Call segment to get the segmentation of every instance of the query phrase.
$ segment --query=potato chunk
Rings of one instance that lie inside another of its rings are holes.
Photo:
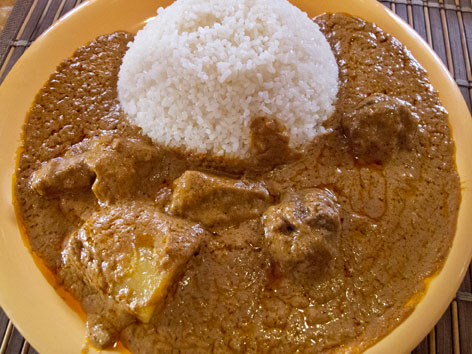
[[[225,225],[238,223],[248,219],[260,216],[269,205],[272,199],[266,187],[261,183],[255,183],[223,177],[219,177],[196,171],[187,171],[180,177],[174,181],[174,188],[169,209],[172,214],[189,218],[206,226]]]
[[[191,256],[196,252],[205,233],[200,227],[184,220],[159,213],[152,203],[134,202],[106,208],[96,213],[75,233],[71,237],[62,253],[64,265],[80,275],[86,283],[104,295],[125,306],[143,322],[149,321],[156,307],[164,300],[169,288],[180,274],[184,271],[185,265]]]

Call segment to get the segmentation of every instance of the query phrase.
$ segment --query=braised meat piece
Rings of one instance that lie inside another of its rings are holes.
[[[170,204],[168,209],[172,214],[182,216],[208,226],[236,224],[245,220],[260,216],[263,212],[270,204],[272,199],[268,191],[262,182],[251,182],[216,176],[196,171],[186,171],[183,175],[174,181],[174,188]]]
[[[97,199],[103,203],[114,202],[118,199],[128,197],[133,194],[140,174],[145,173],[158,156],[158,150],[146,140],[118,138],[110,134],[89,141],[77,148],[72,147],[69,153],[62,157],[52,159],[34,172],[31,178],[31,187],[41,195],[55,195],[69,191],[87,190],[91,188]]]
[[[269,251],[274,260],[279,263],[284,270],[288,272],[295,271],[308,274],[324,269],[336,254],[336,242],[341,229],[341,225],[339,213],[339,206],[333,193],[327,190],[315,189],[310,189],[299,193],[289,193],[284,196],[280,204],[272,206],[264,213],[263,218],[264,229]]]
[[[105,298],[111,298],[119,305],[124,306],[133,314],[143,322],[149,321],[155,309],[164,299],[169,289],[183,271],[188,260],[198,249],[205,233],[199,226],[187,221],[158,212],[154,204],[147,202],[129,202],[104,208],[92,215],[69,239],[62,253],[63,266],[76,274]]]
[[[289,162],[294,153],[289,146],[289,142],[290,140],[284,125],[274,119],[258,117],[252,120],[250,127],[251,131],[250,146],[250,150],[254,157],[257,166],[261,169],[266,168],[270,169],[277,165]]]
[[[399,149],[410,149],[418,131],[419,119],[417,115],[412,111],[412,106],[408,103],[397,98],[388,96],[384,94],[375,94],[365,99],[351,112],[343,116],[342,123],[343,129],[354,154],[361,162],[382,164],[387,160]]]
[[[89,189],[92,185],[95,179],[95,174],[88,165],[83,154],[69,157],[59,157],[51,160],[44,164],[36,171],[32,175],[30,185],[39,195],[53,195],[65,192],[85,190]]]
[[[132,196],[136,189],[138,183],[139,177],[146,173],[153,164],[157,163],[156,159],[159,156],[158,151],[150,142],[138,139],[124,139],[111,136],[104,136],[95,141],[86,153],[86,159],[87,163],[96,175],[96,179],[92,187],[93,192],[99,201],[103,203],[113,203],[120,199],[126,198]]]

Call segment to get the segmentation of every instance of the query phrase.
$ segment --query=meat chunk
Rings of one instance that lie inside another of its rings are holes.
[[[41,195],[54,195],[70,191],[86,190],[91,188],[97,199],[103,203],[114,202],[121,198],[128,197],[134,193],[138,177],[147,171],[158,156],[158,151],[151,143],[144,140],[117,138],[110,134],[82,143],[77,148],[73,147],[65,156],[50,160],[39,169],[33,173],[31,180],[31,187]]]
[[[132,202],[104,208],[94,214],[69,239],[62,253],[63,266],[76,274],[90,286],[105,297],[113,299],[117,304],[126,308],[143,322],[148,322],[154,311],[163,301],[169,289],[183,271],[188,260],[197,251],[205,233],[200,227],[187,221],[158,212],[154,204],[141,202]]]
[[[135,193],[139,177],[146,173],[153,163],[156,163],[155,159],[159,156],[158,151],[150,142],[138,139],[124,139],[111,136],[104,136],[95,141],[85,154],[87,163],[96,175],[96,179],[92,187],[93,192],[99,201],[103,203],[113,203],[120,199],[129,197]]]
[[[343,116],[342,123],[343,129],[353,152],[356,158],[365,163],[376,163],[381,164],[390,158],[394,153],[400,149],[410,149],[417,135],[419,122],[419,118],[412,110],[410,104],[397,98],[392,97],[382,94],[374,94],[364,100],[350,113]]]
[[[31,186],[35,191],[41,195],[53,195],[64,192],[85,190],[91,187],[95,178],[95,174],[87,164],[83,155],[77,155],[70,157],[61,157],[50,160],[48,163],[42,165],[38,170],[34,172],[31,178]]]
[[[264,213],[263,218],[265,237],[268,243],[269,252],[274,260],[278,262],[284,271],[309,274],[326,268],[327,264],[335,257],[337,240],[341,227],[339,212],[339,206],[333,193],[327,190],[315,189],[311,189],[298,193],[289,193],[284,196],[280,204],[272,206]]]
[[[271,196],[263,183],[256,183],[223,177],[219,177],[196,171],[186,171],[183,175],[174,181],[174,186],[171,201],[168,209],[173,214],[185,217],[207,226],[236,224],[245,220],[260,216],[263,212],[271,203]]]
[[[250,150],[254,157],[257,167],[270,169],[277,165],[289,162],[294,155],[294,153],[289,146],[289,137],[283,124],[274,119],[264,118],[259,117],[252,120],[250,127],[251,131]]]

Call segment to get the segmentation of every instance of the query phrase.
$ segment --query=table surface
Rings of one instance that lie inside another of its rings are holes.
[[[409,24],[428,42],[448,68],[454,77],[470,110],[472,99],[472,72],[471,68],[472,46],[472,0],[388,0],[390,1],[379,1],[392,10]],[[14,64],[34,40],[59,18],[86,0],[18,0],[0,36],[0,84]],[[456,297],[435,327],[412,353],[417,354],[472,354],[472,270],[470,266]],[[0,308],[0,354],[33,354],[37,353],[21,335]]]

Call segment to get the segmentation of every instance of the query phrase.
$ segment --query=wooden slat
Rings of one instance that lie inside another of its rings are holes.
[[[426,30],[425,14],[424,13],[423,7],[419,5],[413,5],[412,8],[412,20],[414,29],[421,35],[424,40],[428,41]]]
[[[452,309],[449,307],[439,321],[436,326],[436,345],[437,353],[453,353],[453,344],[452,313]]]
[[[472,292],[471,279],[470,280],[471,273],[470,269],[468,269],[463,281],[459,289],[459,291],[465,292],[466,293],[470,293]],[[471,315],[472,317],[472,314]]]
[[[5,332],[3,335],[1,342],[0,349],[0,354],[5,354],[6,352],[13,328],[13,324],[9,321]]]
[[[38,353],[34,348],[30,346],[29,351],[28,349],[28,354],[38,354]]]
[[[408,22],[411,27],[414,27],[413,19],[413,15],[412,10],[411,0],[408,0],[407,10],[408,18]]]
[[[5,336],[9,322],[10,322],[8,318],[4,312],[2,311],[0,311],[0,338],[2,338]],[[0,342],[1,344],[1,339]]]
[[[24,20],[22,25],[19,30],[15,38],[15,39],[19,40],[24,32],[26,27],[30,21],[32,15],[35,10],[37,3],[40,0],[33,0],[30,7],[26,17]]]
[[[0,85],[1,83],[7,74],[8,72],[7,67],[14,50],[14,48],[12,47],[8,47],[8,51],[7,51],[5,60],[1,66],[0,67]]]
[[[60,13],[60,16],[58,17],[61,17],[67,13],[68,12],[75,7],[77,1],[75,0],[66,0],[65,2],[64,0],[64,5]]]
[[[458,313],[458,308],[457,301],[453,301],[451,305],[452,313],[452,318],[453,334],[452,339],[453,337],[453,342],[454,354],[460,354],[461,352],[461,347],[460,338],[461,340],[460,331],[460,326],[459,321],[460,321]],[[468,340],[467,336],[464,336],[463,339]]]
[[[30,39],[30,41],[33,41],[40,35],[48,28],[50,27],[56,18],[56,14],[60,11],[60,6],[61,8],[62,1],[49,0],[47,9],[44,9],[43,16],[40,20],[39,24]]]
[[[26,47],[17,47],[12,50],[10,60],[6,63],[4,71],[1,77],[0,78],[0,82],[2,82],[4,78],[11,69],[18,59],[19,59],[26,49]]]
[[[429,341],[427,340],[423,340],[412,352],[412,354],[430,354],[429,349]]]
[[[472,354],[472,302],[460,301],[457,302],[458,322],[458,328],[461,354]]]
[[[17,353],[21,353],[22,348],[25,341],[24,339],[17,329],[13,327],[13,329],[6,349],[6,353],[10,354]]]
[[[429,19],[431,35],[432,46],[435,51],[441,59],[447,67],[447,59],[445,43],[444,34],[441,25],[441,17],[439,8],[429,8]]]
[[[456,294],[456,300],[459,301],[463,301],[472,303],[472,293],[468,292],[466,292],[458,291]]]
[[[28,354],[30,347],[29,343],[26,341],[24,341],[20,354]]]
[[[396,14],[401,17],[404,21],[408,23],[409,21],[408,16],[407,5],[403,4],[396,4],[395,9]]]
[[[460,85],[460,89],[467,104],[470,110],[472,105],[471,103],[470,86],[469,82],[472,80],[470,65],[467,55],[467,45],[463,21],[462,13],[456,9],[460,8],[459,0],[444,0],[446,4],[454,5],[455,10],[445,10],[445,18],[449,35],[449,43],[450,57],[452,61],[452,68],[454,77],[458,82],[465,83]]]
[[[39,18],[38,19],[36,25],[29,38],[28,37],[28,41],[34,41],[42,32],[50,26],[46,24],[49,21],[45,20],[45,18],[48,13],[51,6],[54,6],[55,3],[59,4],[61,2],[56,2],[53,0],[47,0]]]
[[[432,34],[431,25],[431,21],[429,13],[429,8],[427,7],[423,7],[424,16],[426,29],[427,41],[431,48],[432,46],[433,48]]]
[[[463,21],[464,33],[464,39],[463,39],[465,43],[463,44],[465,48],[466,60],[469,64],[469,68],[470,66],[472,55],[472,13],[462,13],[461,16]],[[472,90],[470,86],[469,89],[469,96],[472,101]],[[472,82],[472,79],[469,79],[469,86]],[[472,282],[472,278],[470,281]]]
[[[451,43],[450,41],[449,34],[446,17],[445,11],[442,7],[440,10],[441,25],[444,39],[443,42],[445,46],[446,54],[446,60],[445,62],[448,67],[449,71],[450,71],[452,75],[454,72],[454,67],[452,59]],[[439,2],[442,6],[444,0],[439,0]]]
[[[469,111],[472,110],[471,98],[470,93],[470,86],[463,86],[459,85],[460,90],[462,94],[469,109]]]
[[[467,275],[469,280],[468,282],[468,286],[466,286],[466,291],[470,293],[472,293],[472,262],[467,272],[466,277],[467,279]]]
[[[47,2],[45,1],[37,1],[34,5],[33,9],[31,13],[30,18],[25,27],[23,32],[22,32],[21,36],[18,37],[19,40],[24,40],[29,41],[38,24],[40,19],[47,4]]]
[[[451,54],[453,64],[454,76],[457,79],[468,80],[465,61],[461,38],[461,31],[459,25],[459,12],[451,10],[446,10],[445,12],[446,24],[448,29]]]
[[[462,15],[464,22],[464,28],[466,40],[469,51],[469,57],[470,57],[472,49],[472,14],[470,13],[463,13]]]
[[[35,0],[22,0],[21,2],[16,4],[13,9],[3,31],[0,31],[0,72],[4,62],[9,52],[10,45],[12,40],[17,34],[19,29],[24,22],[31,7],[31,3]]]
[[[428,340],[429,348],[429,354],[437,354],[436,337],[436,328],[433,328],[433,329],[430,333],[427,338],[424,339],[425,341]]]
[[[56,10],[56,11],[52,20],[52,23],[56,22],[59,18],[65,5],[65,1],[61,1],[59,5]]]
[[[466,75],[468,82],[469,80],[469,86],[472,82],[472,67],[469,56],[468,57],[469,52],[468,52],[466,36],[464,24],[463,16],[462,12],[458,11],[457,13],[459,29],[460,31],[460,37],[462,49],[462,54],[464,58],[465,64]],[[455,0],[456,4],[459,4],[459,0]]]

